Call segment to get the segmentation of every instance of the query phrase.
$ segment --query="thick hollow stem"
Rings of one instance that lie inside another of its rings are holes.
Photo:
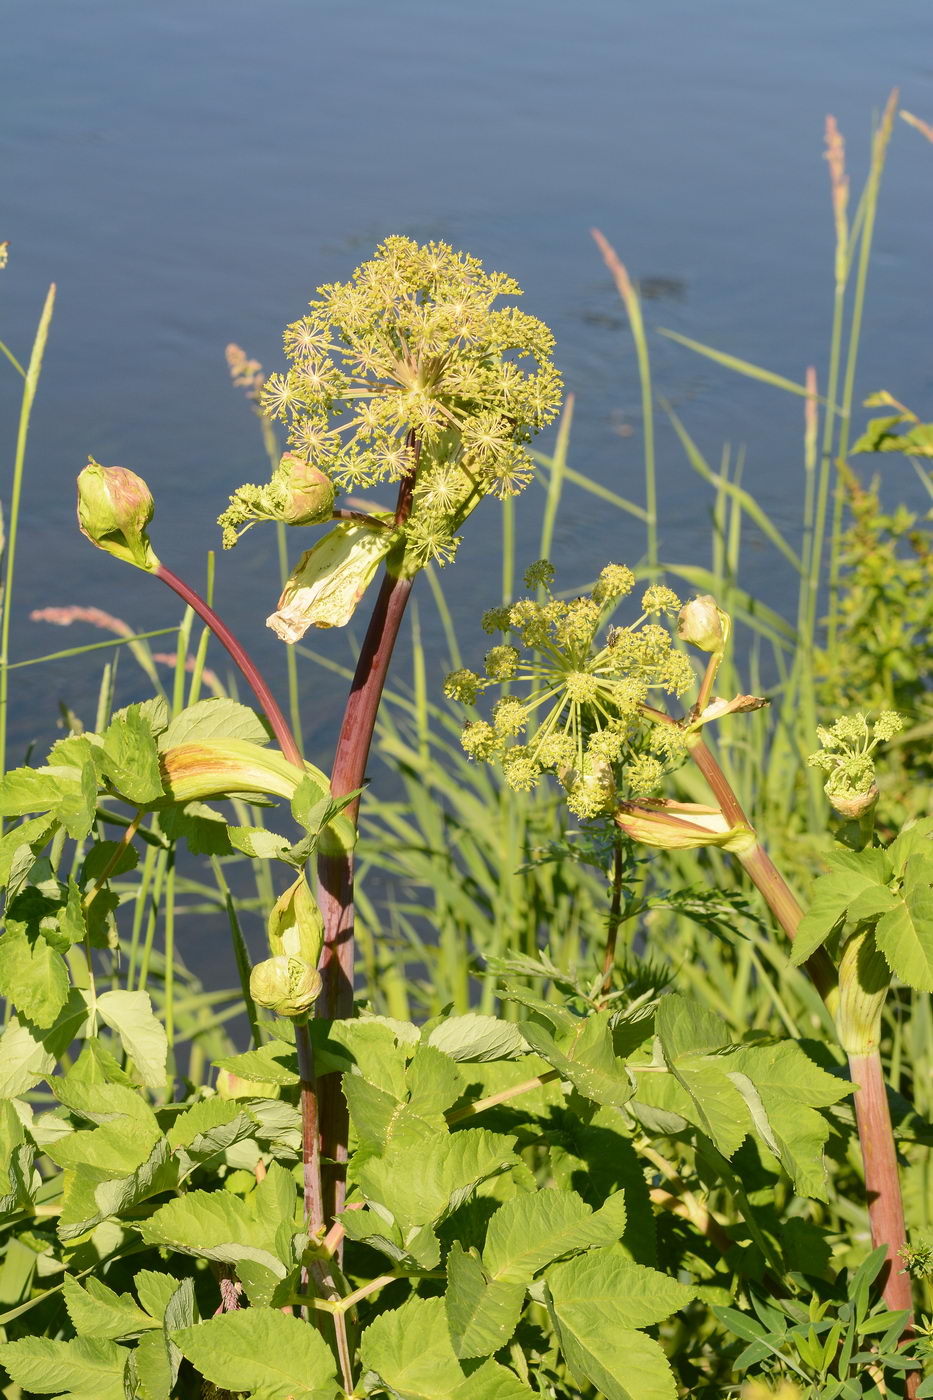
[[[607,934],[602,971],[603,975],[602,992],[605,997],[612,988],[612,978],[615,962],[618,932],[621,921],[621,912],[623,873],[623,851],[621,839],[616,837],[614,853],[611,902],[607,928]]]
[[[218,615],[193,588],[164,565],[160,563],[154,574],[174,591],[194,610],[229,653],[259,701],[284,756],[303,770],[304,764],[300,751],[286,719],[263,676],[242,645]]]
[[[331,781],[334,797],[340,797],[362,786],[384,684],[412,586],[412,578],[396,576],[387,570],[364,638],[338,738]],[[316,1012],[329,1019],[349,1017],[353,1012],[354,958],[353,857],[350,853],[336,856],[322,855],[318,860],[319,902],[324,921],[325,939],[321,965],[323,988]],[[321,1080],[321,1148],[331,1167],[328,1195],[329,1219],[341,1210],[345,1191],[342,1170],[345,1161],[349,1119],[336,1074]],[[420,443],[414,432],[409,434],[408,445],[412,452],[412,467],[400,484],[395,521],[398,526],[407,521],[420,458]],[[355,822],[359,804],[357,799],[345,811]]]
[[[324,1220],[320,1164],[320,1126],[313,1049],[307,1022],[296,1023],[296,1045],[300,1085],[300,1099],[303,1157],[303,1189],[305,1222],[309,1235],[316,1236],[323,1230]]]
[[[911,1283],[899,1253],[906,1244],[904,1214],[893,1133],[880,1055],[876,1049],[866,1055],[849,1055],[850,1076],[855,1087],[855,1107],[864,1171],[872,1246],[887,1246],[888,1260],[882,1279],[884,1300],[890,1309],[913,1311]]]
[[[739,853],[740,861],[790,940],[794,941],[803,911],[783,877],[762,846],[757,842],[746,851]],[[690,754],[709,784],[727,821],[732,825],[742,825],[754,830],[729,782],[712,753],[701,738],[696,738],[690,748]],[[806,961],[805,966],[822,999],[828,1003],[834,1000],[836,989],[836,975],[828,955],[821,947]]]

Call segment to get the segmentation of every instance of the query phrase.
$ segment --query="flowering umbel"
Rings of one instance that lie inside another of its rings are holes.
[[[284,341],[291,368],[266,380],[260,398],[265,413],[286,423],[289,443],[297,457],[342,489],[369,488],[378,483],[407,481],[413,490],[405,520],[405,568],[415,569],[433,560],[443,563],[454,555],[462,522],[486,493],[506,497],[523,489],[535,470],[526,444],[557,414],[561,381],[551,361],[554,337],[543,323],[511,306],[495,307],[497,300],[522,294],[515,281],[498,273],[487,273],[479,261],[440,242],[421,246],[404,237],[389,237],[347,282],[321,286],[307,314],[286,329]],[[232,543],[263,488],[249,487],[235,492],[230,510],[221,517],[227,543]]]
[[[674,722],[655,722],[645,705],[654,690],[679,696],[696,680],[689,659],[675,648],[670,629],[648,617],[676,612],[682,604],[670,589],[654,585],[643,594],[641,615],[628,626],[612,626],[603,640],[597,640],[606,611],[634,590],[635,576],[625,565],[606,565],[589,594],[565,601],[550,592],[555,570],[547,561],[539,561],[525,573],[526,587],[538,589],[538,599],[528,597],[484,615],[484,630],[503,632],[513,640],[487,652],[484,677],[464,669],[450,674],[444,686],[448,697],[473,704],[481,691],[501,682],[528,693],[506,695],[495,703],[490,720],[467,724],[461,739],[469,756],[499,763],[511,788],[533,788],[544,771],[554,772],[567,791],[568,806],[584,819],[611,813],[623,797],[643,797],[657,788],[669,766],[684,755],[687,733]]]
[[[149,542],[147,527],[154,514],[153,498],[145,481],[129,469],[117,466],[104,468],[92,458],[77,478],[78,494],[77,513],[80,530],[97,547],[148,572],[155,572],[160,563]]]
[[[831,727],[818,726],[817,733],[822,748],[808,757],[808,765],[820,768],[829,775],[823,789],[833,807],[844,818],[855,820],[869,812],[877,802],[878,790],[875,780],[874,752],[879,743],[889,740],[903,727],[903,721],[897,711],[880,711],[872,726],[862,713],[839,717]]]

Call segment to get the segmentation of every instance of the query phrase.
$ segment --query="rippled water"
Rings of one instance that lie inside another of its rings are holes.
[[[176,616],[158,584],[91,551],[73,526],[73,480],[88,454],[141,471],[159,498],[154,542],[167,563],[199,579],[228,490],[264,469],[256,423],[228,382],[223,347],[236,340],[269,369],[280,365],[280,329],[299,314],[319,282],[345,277],[387,232],[447,239],[518,278],[528,307],[556,330],[560,366],[577,401],[571,463],[627,496],[641,497],[640,412],[632,345],[617,298],[587,230],[600,225],[643,286],[648,327],[668,326],[800,379],[808,362],[825,367],[833,239],[822,140],[824,114],[834,112],[848,138],[853,174],[865,174],[871,116],[898,83],[904,106],[933,119],[933,12],[926,0],[898,0],[885,7],[842,0],[650,0],[471,0],[471,4],[361,0],[164,0],[147,5],[111,0],[48,0],[4,8],[0,55],[2,195],[0,237],[11,239],[11,263],[0,279],[0,337],[25,357],[48,281],[58,282],[58,301],[32,433],[14,608],[14,654],[24,658],[84,639],[28,621],[33,606],[78,602],[111,609],[142,630]],[[859,379],[929,410],[933,148],[899,122],[885,179]],[[749,446],[745,482],[790,531],[800,512],[800,402],[731,376],[665,340],[653,338],[655,386],[675,404],[703,448],[717,458],[724,439]],[[280,646],[262,624],[278,593],[273,535],[259,528],[218,564],[218,604],[267,665],[282,676]],[[591,579],[595,561],[636,559],[643,545],[637,524],[576,491],[567,495],[555,553],[567,586]],[[13,752],[50,739],[61,697],[91,720],[96,665],[82,659],[16,673]],[[663,422],[658,424],[663,556],[707,563],[707,495]],[[474,620],[498,595],[498,535],[491,510],[472,527],[449,583],[460,590],[454,613],[477,657],[483,644]],[[326,764],[342,687],[306,664],[303,679],[312,756]],[[752,534],[747,538],[748,583],[779,605],[791,581]],[[19,384],[0,362],[0,442],[10,464]],[[520,560],[534,555],[542,494],[535,486],[519,502]],[[428,602],[423,612],[435,686],[445,663]],[[893,492],[912,493],[907,467],[885,460]],[[121,658],[121,699],[138,692],[137,673]],[[328,634],[320,645],[346,660],[347,638]]]

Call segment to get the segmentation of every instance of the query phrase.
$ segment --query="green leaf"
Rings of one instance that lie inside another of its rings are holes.
[[[313,1326],[275,1310],[253,1307],[216,1316],[196,1326],[173,1331],[172,1338],[184,1355],[205,1378],[222,1390],[260,1392],[263,1400],[333,1400],[338,1393],[333,1358],[325,1341]]]
[[[912,826],[904,828],[887,849],[886,855],[892,866],[894,875],[898,878],[902,877],[908,858],[915,854],[933,854],[933,817],[917,820]]]
[[[454,1240],[447,1259],[448,1288],[446,1295],[446,1313],[455,1354],[459,1359],[491,1355],[509,1342],[518,1323],[524,1300],[524,1283],[490,1278],[478,1256],[472,1252],[466,1252]]]
[[[368,1160],[356,1170],[356,1179],[366,1199],[387,1208],[404,1230],[438,1221],[465,1201],[480,1183],[516,1165],[514,1139],[479,1129],[468,1129],[448,1135],[429,1129],[418,1142],[407,1143],[400,1137],[394,1140],[384,1156]]]
[[[585,1097],[596,1103],[620,1107],[633,1097],[634,1089],[622,1061],[614,1053],[611,1025],[612,1012],[598,1012],[588,1017],[558,1039],[546,1028],[531,1022],[521,1022],[522,1034],[529,1045],[546,1060]]]
[[[175,1187],[178,1179],[178,1164],[170,1155],[167,1141],[160,1137],[143,1163],[133,1173],[113,1179],[112,1174],[89,1166],[79,1166],[68,1184],[58,1225],[58,1236],[65,1242],[77,1240],[103,1221],[131,1210],[145,1200]]]
[[[215,1063],[218,1068],[226,1070],[240,1078],[264,1084],[287,1086],[299,1083],[300,1079],[297,1069],[297,1057],[294,1045],[280,1040],[274,1040],[258,1049],[240,1054],[218,1058]]]
[[[728,1077],[730,1066],[727,1050],[731,1048],[727,1031],[718,1017],[679,995],[671,994],[661,999],[656,1016],[657,1033],[672,1075],[686,1096],[684,1101],[671,1103],[662,1078],[649,1075],[642,1076],[648,1082],[638,1088],[648,1102],[671,1107],[700,1128],[726,1157],[731,1157],[741,1144],[750,1128],[749,1114],[742,1096]]]
[[[620,1239],[625,1228],[624,1192],[611,1195],[599,1211],[595,1212],[574,1191],[549,1189],[514,1196],[502,1205],[490,1220],[483,1252],[483,1262],[491,1277],[529,1285],[537,1271],[567,1252],[614,1243]]]
[[[132,705],[113,718],[103,735],[103,745],[99,760],[103,772],[120,794],[136,805],[142,806],[157,802],[163,793],[156,741],[152,730],[143,715],[139,705]]]
[[[693,1299],[694,1292],[659,1272],[631,1263],[616,1247],[586,1253],[553,1268],[547,1276],[549,1305],[567,1363],[580,1384],[590,1381],[607,1400],[675,1400],[676,1388],[670,1367],[659,1344],[633,1328],[654,1325]]]
[[[94,821],[97,793],[97,773],[93,762],[89,761],[84,767],[52,766],[37,770],[26,767],[8,771],[0,780],[0,817],[20,816],[35,812],[49,813],[51,819],[60,821],[73,839],[82,839],[89,833]]]
[[[33,1393],[43,1395],[65,1392],[69,1400],[124,1400],[123,1373],[128,1353],[111,1341],[97,1338],[79,1337],[71,1341],[61,1341],[38,1337],[30,1337],[0,1345],[0,1362],[8,1371],[14,1383]]]
[[[146,1161],[161,1134],[156,1124],[150,1129],[124,1116],[94,1128],[78,1130],[48,1146],[47,1153],[61,1168],[74,1170],[83,1165],[101,1173],[101,1179],[118,1179],[128,1176]]]
[[[257,1124],[237,1101],[212,1098],[201,1101],[176,1118],[168,1134],[168,1139],[173,1149],[184,1148],[193,1157],[205,1157],[222,1151],[229,1145],[243,1137],[250,1136]]]
[[[730,1077],[745,1099],[758,1133],[767,1148],[777,1156],[795,1184],[798,1194],[825,1200],[827,1186],[823,1150],[829,1135],[829,1124],[815,1109],[834,1104],[851,1092],[851,1084],[828,1073],[811,1061],[796,1042],[785,1041],[778,1044],[738,1046],[731,1059],[732,1070]]]
[[[447,1017],[434,1026],[428,1037],[428,1044],[450,1056],[454,1061],[471,1062],[483,1062],[518,1058],[526,1052],[525,1040],[515,1024],[495,1017],[471,1012],[462,1015]]]
[[[7,930],[0,939],[0,993],[8,997],[23,1016],[43,1030],[52,1026],[67,999],[70,985],[66,964],[60,954],[54,950],[42,935],[37,933],[30,936],[22,925],[8,924]]]
[[[24,1125],[13,1103],[8,1100],[0,1100],[0,1217],[21,1208],[28,1208],[31,1204],[34,1151],[31,1143],[26,1140]]]
[[[101,1019],[119,1035],[125,1052],[133,1061],[144,1085],[156,1088],[165,1085],[168,1047],[165,1029],[153,1013],[149,994],[144,991],[111,990],[98,996],[94,1005]]]
[[[20,1022],[15,1018],[11,1018],[0,1037],[0,1099],[18,1098],[51,1073],[55,1065],[55,1056],[48,1049],[39,1032]]]
[[[49,815],[42,815],[21,823],[0,838],[0,885],[6,886],[13,876],[14,870],[22,865],[24,859],[28,860],[29,867],[31,867],[38,853],[49,840],[55,826],[55,818]]]
[[[205,803],[193,801],[182,805],[173,805],[159,810],[158,819],[160,829],[170,841],[184,840],[193,855],[231,855],[233,849],[228,833],[226,819]]]
[[[904,982],[920,991],[933,993],[933,892],[926,873],[928,857],[922,854],[912,854],[906,862],[902,895],[893,909],[881,917],[875,929],[875,940],[891,970]]]
[[[180,712],[159,738],[159,747],[163,752],[183,744],[198,743],[207,740],[237,739],[261,746],[269,745],[271,734],[265,723],[254,710],[234,700],[220,697],[202,700]]]
[[[412,1112],[425,1117],[440,1116],[464,1093],[464,1081],[452,1059],[440,1050],[429,1045],[420,1044],[406,1070],[409,1106]]]
[[[160,1328],[161,1324],[137,1307],[130,1297],[117,1294],[98,1279],[90,1277],[84,1287],[67,1274],[63,1282],[63,1294],[66,1307],[74,1329],[79,1336],[115,1339],[130,1337],[153,1328]]]
[[[252,858],[285,860],[289,852],[291,844],[288,840],[264,828],[249,826],[229,826],[228,833],[230,842],[233,847]]]
[[[180,1286],[177,1279],[171,1275],[150,1270],[139,1270],[133,1280],[141,1306],[150,1316],[160,1322],[164,1317],[169,1302]]]
[[[252,1302],[262,1304],[272,1298],[277,1283],[286,1277],[294,1262],[292,1244],[292,1215],[297,1193],[290,1175],[278,1163],[273,1163],[265,1180],[245,1200],[223,1191],[194,1191],[166,1203],[138,1227],[145,1243],[165,1245],[183,1253],[236,1265]],[[288,1189],[288,1214],[284,1214],[284,1193],[280,1194],[283,1177]]]
[[[881,852],[838,853],[856,856],[856,860],[842,869],[822,876],[815,882],[809,908],[800,922],[791,954],[792,963],[799,966],[815,951],[844,919],[851,903],[887,888],[884,867],[878,862],[863,862],[858,855],[882,856]]]
[[[377,1381],[399,1400],[441,1400],[454,1394],[464,1381],[464,1373],[454,1352],[447,1324],[444,1299],[412,1296],[397,1309],[381,1313],[363,1333],[360,1346],[361,1362],[368,1389],[374,1389]]]

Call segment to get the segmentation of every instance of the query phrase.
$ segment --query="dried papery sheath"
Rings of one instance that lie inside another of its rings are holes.
[[[267,624],[284,642],[293,643],[301,639],[310,627],[326,628],[343,626],[348,622],[379,567],[396,542],[394,533],[388,530],[378,531],[352,523],[338,525],[310,550],[304,553],[284,588],[277,611],[267,619]]]

